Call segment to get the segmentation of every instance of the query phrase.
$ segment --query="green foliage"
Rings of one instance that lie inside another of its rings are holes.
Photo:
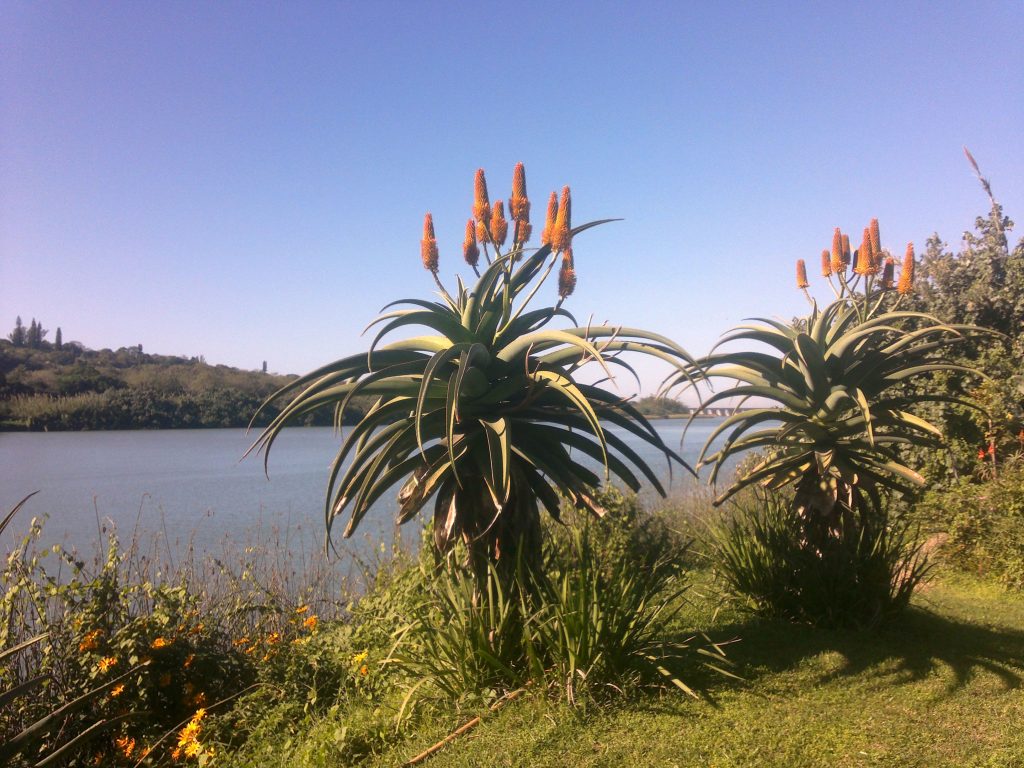
[[[935,490],[924,497],[917,506],[916,513],[933,528],[949,534],[941,550],[946,559],[965,570],[994,577],[1009,588],[1024,590],[1024,461],[1019,454],[999,467],[997,474],[981,482],[974,482],[964,479],[947,488]]]
[[[664,337],[643,330],[605,325],[580,326],[560,305],[531,310],[527,307],[558,261],[549,243],[529,254],[520,242],[507,253],[496,252],[473,287],[461,283],[452,295],[439,283],[440,301],[408,300],[393,303],[408,307],[381,314],[369,327],[381,326],[368,351],[330,363],[286,385],[269,399],[292,398],[250,449],[268,452],[285,425],[329,404],[342,419],[355,395],[373,396],[374,404],[347,436],[331,468],[325,510],[328,536],[336,519],[350,509],[344,536],[351,536],[372,504],[399,481],[397,524],[411,519],[433,499],[434,544],[445,553],[461,540],[481,582],[492,559],[510,574],[520,548],[534,561],[540,550],[540,505],[557,518],[562,496],[600,515],[591,495],[603,479],[579,458],[592,459],[634,491],[640,488],[639,474],[662,494],[661,482],[635,450],[603,425],[619,427],[653,447],[670,461],[683,462],[632,404],[595,385],[579,382],[576,371],[591,362],[610,376],[612,365],[634,372],[618,355],[626,351],[661,358],[680,368],[692,361],[683,349]],[[383,336],[408,326],[426,327],[430,334],[377,346]],[[575,326],[553,331],[546,326],[563,317]],[[572,236],[603,222],[593,222],[573,229]],[[562,271],[573,261],[567,250]],[[436,262],[424,259],[436,277]],[[424,247],[432,243],[432,222],[430,228]]]
[[[701,635],[678,636],[670,627],[684,603],[685,579],[681,564],[686,552],[653,518],[642,514],[636,500],[610,488],[596,497],[609,513],[601,520],[566,508],[563,525],[552,524],[545,544],[543,569],[522,573],[510,585],[491,564],[482,590],[473,574],[457,568],[422,569],[423,599],[413,605],[409,625],[402,633],[391,659],[413,684],[407,698],[418,703],[433,700],[461,705],[479,705],[521,686],[553,691],[575,705],[638,688],[673,686],[695,696],[694,690],[683,681],[701,666],[727,674],[723,651]]]
[[[106,765],[132,765],[150,751],[150,764],[169,764],[175,751],[194,758],[209,753],[198,737],[206,708],[224,706],[249,686],[288,678],[285,670],[301,669],[305,688],[323,689],[335,684],[316,672],[321,660],[315,651],[321,622],[338,611],[322,600],[308,603],[311,587],[294,584],[294,567],[281,552],[268,573],[266,555],[248,554],[233,566],[218,559],[201,567],[187,558],[175,565],[156,551],[145,551],[137,539],[125,548],[112,530],[106,533],[104,548],[90,562],[57,546],[41,549],[42,522],[33,519],[29,532],[6,557],[0,600],[0,647],[13,650],[3,655],[0,682],[4,704],[0,709],[0,741],[17,750],[1,754],[15,766],[48,759],[57,764],[91,761]]]
[[[36,430],[80,430],[160,428],[237,427],[248,425],[251,415],[267,395],[289,381],[289,377],[267,375],[220,366],[212,366],[194,359],[143,354],[138,347],[99,351],[85,350],[69,344],[35,349],[0,343],[0,426]],[[301,423],[327,425],[332,423],[330,410],[308,414]],[[357,419],[368,405],[357,398],[350,409],[349,419]],[[278,410],[271,406],[258,423],[266,425]]]
[[[655,418],[659,419],[679,417],[691,414],[692,409],[674,398],[666,397],[647,396],[636,400],[635,405],[638,411],[648,418]]]
[[[949,440],[951,451],[949,457],[926,451],[911,451],[913,458],[942,482],[954,482],[958,476],[973,473],[977,450],[992,448],[997,462],[1018,449],[1018,437],[1024,427],[1024,373],[1019,362],[1024,356],[1024,238],[1011,247],[1010,236],[1014,225],[993,196],[987,180],[981,180],[992,205],[987,215],[976,217],[975,231],[965,233],[962,248],[956,253],[949,250],[937,233],[928,239],[926,251],[918,267],[919,287],[912,299],[912,308],[932,314],[947,323],[976,325],[998,331],[1002,336],[975,336],[958,347],[952,359],[985,372],[989,378],[979,384],[954,373],[930,383],[931,390],[951,394],[969,388],[971,400],[981,406],[982,410],[954,406],[941,412],[933,408],[926,410],[927,417],[941,425]]]
[[[858,536],[837,537],[825,541],[823,550],[807,546],[803,521],[783,497],[771,492],[743,495],[729,514],[709,524],[704,538],[709,560],[730,593],[744,598],[748,606],[760,614],[829,627],[870,627],[893,618],[907,606],[915,588],[928,571],[912,526],[900,519],[883,526],[861,529]]]

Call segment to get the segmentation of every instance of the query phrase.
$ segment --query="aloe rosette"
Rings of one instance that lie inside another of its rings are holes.
[[[369,326],[377,330],[368,351],[333,362],[293,381],[267,400],[291,399],[250,448],[268,453],[283,427],[315,409],[334,407],[337,425],[355,396],[373,396],[372,408],[347,433],[330,470],[325,508],[328,540],[335,520],[348,512],[343,536],[350,537],[376,500],[399,483],[396,523],[408,522],[433,499],[433,537],[438,550],[447,553],[458,540],[465,543],[477,568],[520,549],[529,559],[539,554],[540,506],[557,519],[562,498],[601,515],[592,490],[613,476],[636,492],[644,479],[663,496],[666,491],[655,473],[616,429],[644,442],[672,462],[687,466],[631,403],[594,383],[582,383],[577,374],[584,367],[600,367],[606,381],[615,367],[636,375],[623,353],[635,353],[661,358],[681,372],[695,363],[683,349],[664,336],[638,329],[606,325],[581,326],[561,304],[576,285],[571,238],[603,221],[570,227],[567,187],[557,210],[550,208],[541,248],[529,252],[524,243],[530,231],[520,166],[511,203],[515,235],[511,248],[502,254],[506,222],[498,219],[500,202],[491,209],[478,172],[475,218],[468,223],[464,256],[476,272],[481,246],[486,260],[474,286],[459,284],[450,294],[437,278],[437,247],[429,214],[424,228],[423,263],[437,281],[439,300],[406,299],[391,305]],[[557,304],[531,310],[529,304],[562,256]],[[384,344],[390,334],[416,325],[429,333]],[[548,326],[561,317],[572,326],[556,329]]]

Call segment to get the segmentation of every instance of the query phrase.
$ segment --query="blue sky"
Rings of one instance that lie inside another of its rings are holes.
[[[399,297],[429,297],[433,283],[418,262],[423,212],[433,212],[445,279],[459,271],[461,236],[470,211],[474,169],[486,168],[493,199],[507,197],[514,163],[524,161],[536,219],[550,190],[572,185],[575,223],[608,216],[626,219],[579,236],[575,248],[580,285],[566,306],[578,315],[665,332],[698,355],[734,323],[750,315],[790,317],[807,306],[792,284],[795,258],[816,259],[837,225],[856,236],[872,217],[880,218],[883,244],[897,252],[937,231],[955,247],[987,203],[960,150],[968,144],[1012,218],[1024,219],[1024,18],[1020,2],[835,4],[589,3],[27,3],[7,1],[0,10],[0,330],[34,317],[93,348],[141,344],[150,352],[205,356],[209,362],[298,373],[363,348],[359,333],[382,305]],[[663,370],[642,367],[645,389],[654,388]]]

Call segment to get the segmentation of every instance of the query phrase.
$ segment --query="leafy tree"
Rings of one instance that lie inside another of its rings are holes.
[[[63,347],[62,329],[59,326],[56,330],[54,345],[57,350],[61,350]]]
[[[952,462],[950,476],[997,465],[997,460],[1019,449],[1019,437],[1024,426],[1024,371],[1020,362],[1024,357],[1024,238],[1011,250],[1008,239],[1014,225],[993,196],[990,183],[978,174],[990,201],[989,215],[976,218],[975,231],[964,234],[963,248],[954,255],[936,233],[929,239],[919,268],[920,288],[911,306],[933,315],[948,323],[981,325],[1002,335],[974,336],[956,349],[956,360],[987,373],[985,381],[967,383],[959,373],[937,377],[935,384],[949,395],[969,384],[971,399],[983,409],[956,407],[944,413],[929,408],[929,416],[942,423],[950,441],[951,453],[945,457],[931,453],[915,457],[927,463],[937,475],[945,474],[947,460]]]

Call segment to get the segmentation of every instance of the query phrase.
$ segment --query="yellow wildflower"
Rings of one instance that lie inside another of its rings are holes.
[[[318,621],[318,617],[314,614],[306,618],[303,622],[303,626],[307,629],[311,631],[315,630],[317,626]]]
[[[118,661],[116,657],[104,657],[98,662],[97,667],[100,672],[105,672],[116,665]]]
[[[116,697],[122,694],[125,689],[125,683],[120,683],[113,688],[110,693],[110,697]]]
[[[368,651],[363,651],[358,653],[353,656],[352,661],[353,665],[357,665],[362,663],[367,660],[368,656]]]
[[[309,608],[309,604],[304,604],[295,609],[295,614],[302,614],[308,612]]]
[[[272,632],[267,636],[266,641],[267,643],[272,645],[277,643],[281,640],[281,635],[277,632]]]

